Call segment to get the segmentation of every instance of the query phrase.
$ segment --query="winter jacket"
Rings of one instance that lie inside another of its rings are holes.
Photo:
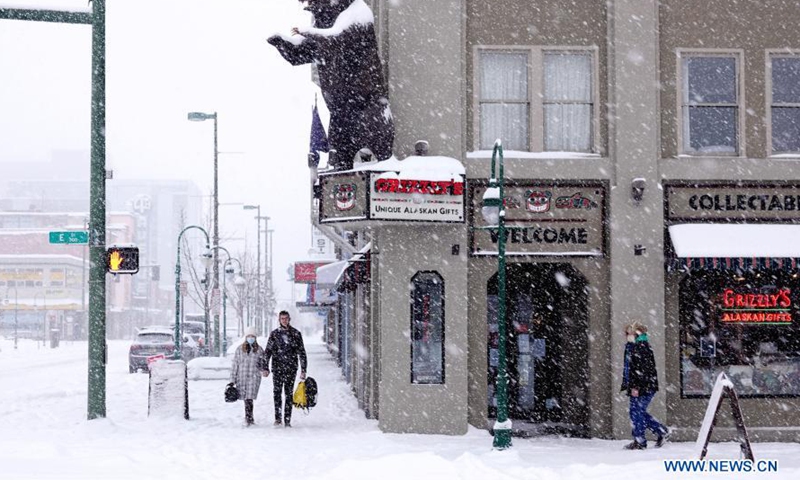
[[[230,381],[235,384],[239,392],[240,399],[247,400],[256,400],[261,382],[261,360],[264,351],[258,344],[254,344],[255,348],[251,348],[249,353],[245,353],[241,347],[237,348],[232,363],[232,368]]]
[[[263,357],[263,368],[269,368],[271,358],[272,360],[272,371],[277,375],[283,375],[296,374],[298,366],[298,357],[300,361],[301,371],[305,372],[307,368],[307,358],[303,342],[302,335],[298,330],[289,325],[287,328],[279,327],[271,332]]]
[[[639,395],[653,394],[659,390],[658,383],[656,365],[653,352],[646,337],[641,336],[634,342],[628,342],[626,346],[624,359],[623,382],[621,387],[621,391],[625,391],[627,395],[631,396],[631,389],[638,389]]]

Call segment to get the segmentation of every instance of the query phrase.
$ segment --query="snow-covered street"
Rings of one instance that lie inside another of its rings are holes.
[[[227,404],[223,399],[224,380],[190,381],[191,421],[147,418],[148,375],[128,373],[127,356],[128,342],[110,341],[107,387],[107,419],[86,422],[86,342],[63,342],[58,349],[45,348],[30,340],[20,341],[17,351],[9,338],[0,342],[0,478],[134,479],[177,478],[237,478],[247,474],[272,479],[372,479],[377,478],[496,479],[630,479],[707,478],[721,474],[666,473],[662,459],[692,459],[693,443],[669,444],[663,448],[637,452],[622,451],[623,441],[586,440],[551,437],[514,440],[514,448],[505,452],[491,451],[491,437],[484,431],[472,429],[463,437],[383,434],[375,421],[364,419],[333,361],[320,344],[309,344],[309,372],[320,384],[319,404],[308,416],[296,410],[292,430],[272,427],[271,379],[264,381],[255,407],[256,427],[242,428],[243,403]],[[778,459],[778,473],[751,474],[752,478],[798,479],[800,467],[797,444],[754,444],[756,459]],[[737,459],[738,446],[731,444],[712,444],[709,458]]]

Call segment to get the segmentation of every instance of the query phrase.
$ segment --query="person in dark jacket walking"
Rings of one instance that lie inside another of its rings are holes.
[[[248,327],[245,331],[245,340],[240,348],[236,350],[232,364],[230,382],[235,385],[239,392],[240,398],[244,400],[245,412],[245,426],[250,426],[254,424],[253,410],[254,406],[253,402],[257,397],[261,381],[261,359],[264,352],[262,348],[257,342],[256,332],[254,327]]]
[[[279,426],[283,422],[286,428],[291,426],[292,400],[295,379],[297,375],[298,365],[298,358],[300,365],[300,379],[305,380],[307,365],[307,358],[301,333],[289,325],[291,319],[288,311],[280,311],[279,316],[280,326],[271,332],[265,350],[262,364],[265,369],[264,377],[269,375],[270,360],[272,360],[273,384],[275,412],[275,425]],[[282,393],[286,395],[283,403]]]
[[[622,390],[626,392],[630,399],[629,411],[632,427],[633,441],[624,449],[637,450],[647,448],[645,433],[648,428],[657,435],[656,448],[661,447],[670,435],[670,430],[659,422],[646,411],[648,407],[658,389],[657,371],[653,351],[648,341],[647,328],[638,322],[634,322],[626,328],[627,343],[625,348]]]

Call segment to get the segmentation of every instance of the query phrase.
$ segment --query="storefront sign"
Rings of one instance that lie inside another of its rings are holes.
[[[293,279],[294,283],[316,283],[316,269],[320,267],[328,264],[332,262],[294,262],[294,272]]]
[[[756,186],[708,185],[694,185],[690,186],[668,185],[666,189],[669,220],[699,219],[744,221],[753,220],[777,220],[800,219],[800,185],[787,185],[770,187]]]
[[[462,174],[450,179],[400,178],[396,172],[376,172],[362,171],[337,174],[320,175],[320,185],[322,192],[320,204],[320,223],[347,222],[365,220],[420,221],[433,222],[464,222],[464,179]]]
[[[576,255],[599,256],[604,253],[604,201],[605,187],[597,184],[568,184],[548,185],[538,184],[524,185],[516,184],[504,188],[506,212],[506,254],[511,255]],[[496,229],[484,229],[487,225],[481,214],[481,204],[486,185],[473,186],[471,193],[472,210],[471,249],[472,255],[496,255],[498,250],[498,233]]]
[[[349,172],[341,174],[320,175],[321,198],[320,203],[320,223],[360,220],[367,219],[368,210],[367,189],[367,172]]]
[[[788,324],[792,321],[790,289],[784,288],[772,293],[742,293],[729,289],[724,290],[722,297],[721,315],[720,320],[724,323],[769,324]]]
[[[464,182],[463,178],[439,181],[420,179],[399,179],[393,172],[386,174],[381,174],[374,172],[371,179],[370,202],[370,219],[448,222],[461,222],[464,218]]]

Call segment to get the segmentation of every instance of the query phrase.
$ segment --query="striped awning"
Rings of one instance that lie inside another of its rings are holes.
[[[705,270],[734,270],[739,271],[772,270],[795,271],[800,263],[800,259],[796,258],[732,258],[728,257],[724,258],[711,257],[689,258],[684,258],[672,257],[667,263],[667,271],[683,271],[687,272]]]

